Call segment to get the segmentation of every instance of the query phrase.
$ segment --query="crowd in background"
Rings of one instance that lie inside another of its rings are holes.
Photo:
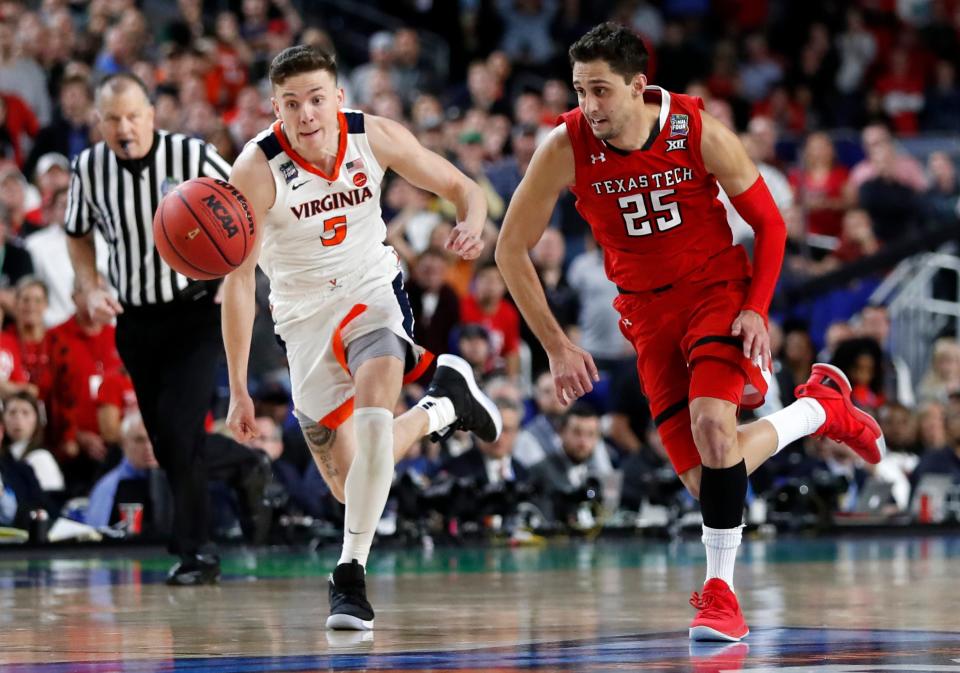
[[[504,434],[490,446],[457,436],[438,444],[425,441],[397,466],[397,492],[387,515],[413,516],[426,503],[436,503],[447,523],[477,516],[456,492],[470,483],[497,501],[531,501],[544,520],[585,523],[580,503],[599,498],[636,513],[651,503],[684,505],[644,403],[629,344],[622,338],[611,303],[617,291],[604,277],[602,255],[566,194],[532,256],[557,319],[595,359],[603,375],[594,393],[568,411],[556,401],[544,354],[511,302],[492,257],[497,228],[537,146],[562,112],[574,106],[565,47],[597,21],[613,19],[635,27],[650,49],[650,83],[703,98],[706,110],[739,133],[784,215],[790,233],[779,294],[879,252],[919,228],[956,224],[960,191],[954,153],[960,125],[960,0],[826,2],[669,0],[583,3],[577,0],[481,0],[362,3],[383,12],[377,25],[350,3],[267,1],[1,0],[0,19],[0,387],[3,403],[0,523],[23,523],[30,510],[87,501],[75,515],[99,526],[116,521],[119,484],[146,479],[148,498],[162,491],[149,476],[157,470],[131,386],[115,349],[113,327],[97,327],[75,310],[63,225],[71,160],[98,139],[91,88],[100,76],[127,70],[141,77],[153,96],[157,127],[203,137],[231,162],[246,142],[274,120],[266,71],[273,54],[292,44],[306,43],[337,52],[347,106],[402,121],[429,148],[446,156],[485,189],[489,215],[486,254],[474,263],[461,260],[441,247],[456,215],[450,205],[394,176],[385,186],[382,206],[388,237],[404,261],[418,342],[434,352],[456,351],[469,361],[504,414]],[[832,512],[920,511],[917,484],[929,473],[960,483],[960,344],[952,333],[937,340],[927,371],[912,371],[889,351],[890,315],[859,294],[828,322],[813,321],[775,301],[771,330],[776,376],[763,414],[790,403],[814,361],[832,360],[852,379],[856,403],[879,417],[891,452],[879,466],[867,468],[841,445],[814,439],[786,450],[754,475],[752,499],[794,508],[798,483],[815,482]],[[274,503],[290,512],[321,519],[340,515],[310,459],[291,413],[284,352],[273,336],[266,282],[261,276],[250,375],[261,424],[260,448],[272,463]],[[226,512],[260,497],[245,481],[215,495]],[[752,233],[727,202],[735,241],[750,247]],[[219,432],[226,399],[211,400],[210,432]],[[911,138],[941,138],[935,151],[910,153]]]

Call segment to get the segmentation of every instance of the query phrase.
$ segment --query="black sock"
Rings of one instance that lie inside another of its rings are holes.
[[[717,529],[731,529],[741,525],[748,482],[745,460],[729,468],[710,468],[702,465],[700,492],[701,511],[704,525]]]

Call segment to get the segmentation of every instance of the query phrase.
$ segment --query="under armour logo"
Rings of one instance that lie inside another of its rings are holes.
[[[632,322],[628,319],[623,319],[622,322],[623,322],[625,326],[630,327],[632,326]]]
[[[687,138],[681,138],[674,140],[666,140],[667,144],[666,152],[669,152],[677,150],[687,150],[686,144]]]
[[[606,161],[605,154],[602,152],[598,155],[591,154],[591,163],[595,165],[598,161],[602,163]]]
[[[334,288],[335,288],[339,287],[337,279],[332,279],[328,281],[330,285]]]

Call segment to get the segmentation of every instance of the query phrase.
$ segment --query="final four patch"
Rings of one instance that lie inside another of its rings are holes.
[[[689,132],[688,114],[671,114],[670,119],[670,137],[683,136],[687,136]]]
[[[288,184],[298,177],[298,170],[291,160],[279,165],[279,169],[286,183]]]

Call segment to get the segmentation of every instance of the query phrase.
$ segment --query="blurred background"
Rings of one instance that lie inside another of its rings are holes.
[[[0,394],[3,398],[0,524],[27,531],[34,542],[76,534],[49,535],[58,517],[92,525],[91,538],[158,540],[169,527],[169,499],[113,342],[112,328],[94,329],[75,313],[63,223],[71,160],[97,139],[91,92],[99,77],[126,70],[143,78],[154,98],[157,126],[207,139],[231,162],[246,142],[273,121],[267,66],[280,49],[303,42],[336,52],[347,106],[397,120],[483,186],[489,204],[488,248],[480,260],[465,263],[441,248],[455,216],[451,206],[392,175],[384,189],[383,208],[389,239],[404,261],[419,342],[434,352],[457,352],[469,361],[504,414],[504,435],[490,446],[458,434],[439,444],[424,441],[398,465],[391,499],[380,526],[381,538],[426,545],[437,539],[510,539],[519,544],[552,532],[673,534],[699,526],[699,507],[680,487],[657,438],[638,382],[632,350],[620,334],[601,257],[569,194],[562,198],[533,258],[560,324],[595,357],[603,376],[592,394],[568,411],[556,404],[544,354],[518,314],[491,259],[500,219],[536,148],[560,113],[575,106],[565,48],[594,24],[610,19],[633,27],[648,44],[651,83],[704,98],[706,110],[739,134],[770,188],[788,226],[787,256],[771,313],[776,381],[760,416],[789,404],[815,361],[832,361],[852,379],[856,403],[881,419],[890,452],[878,466],[865,466],[844,446],[816,439],[790,446],[753,475],[745,520],[759,530],[939,524],[960,520],[960,361],[957,251],[960,137],[960,0],[877,0],[792,2],[788,0],[414,0],[70,1],[1,2],[0,7],[0,276]],[[284,352],[273,336],[265,279],[261,277],[250,377],[259,417],[258,461],[215,467],[211,491],[218,539],[258,543],[336,540],[343,513],[316,472],[292,414]],[[208,421],[210,433],[222,432],[228,394],[225,369]],[[734,239],[750,249],[752,230],[731,210]],[[420,394],[416,384],[406,390],[398,412]]]

